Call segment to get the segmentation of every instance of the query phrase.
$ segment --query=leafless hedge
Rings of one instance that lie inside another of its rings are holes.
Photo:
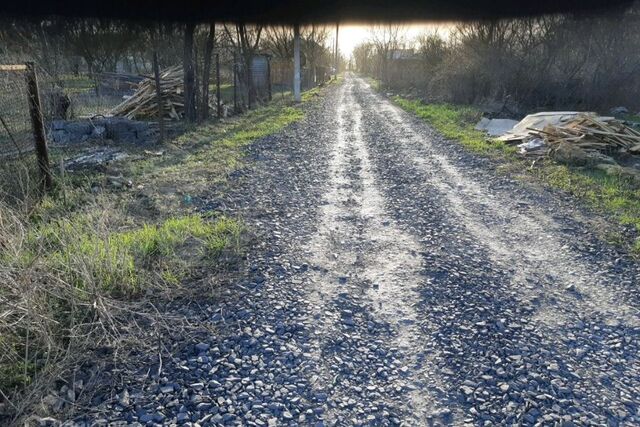
[[[356,63],[360,71],[370,73],[383,80],[389,86],[399,88],[415,87],[425,92],[428,98],[464,103],[474,103],[490,101],[511,102],[527,109],[594,109],[605,110],[621,104],[634,111],[640,110],[640,100],[637,95],[640,88],[640,7],[636,5],[626,10],[611,10],[598,15],[586,16],[548,16],[520,19],[474,22],[457,25],[446,38],[437,33],[425,34],[414,41],[415,53],[411,58],[394,59],[386,52],[404,46],[400,37],[388,37],[383,40],[393,44],[391,48],[375,41],[356,50]]]

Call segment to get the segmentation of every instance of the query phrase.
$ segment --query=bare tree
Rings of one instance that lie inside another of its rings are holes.
[[[194,38],[195,24],[191,23],[187,23],[185,26],[184,35],[184,55],[183,59],[184,81],[184,115],[186,120],[192,122],[196,122],[196,90],[195,81],[194,50]]]
[[[369,39],[376,51],[376,55],[378,63],[378,75],[384,82],[388,81],[388,65],[393,52],[401,47],[404,37],[405,28],[400,25],[388,24],[386,25],[380,25],[376,26],[371,30]]]
[[[119,21],[105,20],[84,19],[67,21],[66,33],[69,39],[69,44],[72,52],[80,56],[85,60],[90,72],[114,71],[119,60],[123,57],[139,36],[141,29]]]
[[[202,90],[201,119],[206,119],[209,115],[209,89],[211,69],[211,64],[212,54],[215,43],[215,24],[211,23],[209,26],[209,30],[206,42],[203,61]]]
[[[325,26],[312,25],[302,29],[301,37],[303,41],[303,45],[302,48],[313,74],[313,83],[317,84],[316,66],[320,63],[328,64],[330,52],[326,45],[329,37],[329,29]]]
[[[263,41],[263,48],[276,57],[282,59],[289,59],[293,58],[293,27],[284,25],[275,26],[266,28]]]
[[[368,42],[364,42],[356,46],[353,51],[352,55],[355,62],[355,66],[357,71],[365,74],[374,75],[374,69],[373,65],[374,61],[375,49],[372,43]]]

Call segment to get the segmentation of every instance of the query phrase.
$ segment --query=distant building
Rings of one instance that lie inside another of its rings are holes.
[[[409,60],[418,59],[418,56],[414,50],[415,49],[394,49],[389,52],[389,59],[394,60]]]
[[[253,56],[251,63],[251,71],[253,83],[259,98],[266,98],[270,90],[270,84],[269,80],[270,70],[270,55],[262,54],[257,54]]]

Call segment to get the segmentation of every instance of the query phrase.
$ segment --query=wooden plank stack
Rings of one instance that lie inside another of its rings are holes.
[[[110,113],[114,116],[120,116],[135,120],[154,119],[158,118],[158,109],[156,88],[154,78],[148,77],[141,81],[133,95],[112,109]],[[184,105],[183,70],[180,66],[176,66],[163,70],[160,74],[162,99],[166,118],[178,120],[184,115]]]
[[[530,129],[533,134],[545,140],[547,154],[552,154],[555,148],[564,143],[568,143],[586,152],[595,152],[609,154],[628,152],[635,154],[640,144],[640,132],[613,118],[598,117],[586,114],[580,114],[575,118],[561,125],[548,125],[541,129]]]

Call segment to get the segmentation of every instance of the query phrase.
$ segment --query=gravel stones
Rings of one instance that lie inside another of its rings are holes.
[[[509,425],[638,425],[640,378],[638,359],[639,328],[624,314],[613,323],[604,299],[593,298],[591,291],[616,292],[625,306],[637,307],[638,268],[608,245],[594,240],[580,219],[588,216],[558,194],[530,189],[496,172],[493,163],[470,155],[444,140],[426,125],[397,110],[360,80],[348,76],[343,86],[330,87],[324,100],[307,108],[307,118],[277,134],[248,145],[246,167],[232,176],[229,193],[200,198],[194,205],[202,211],[242,217],[254,236],[241,271],[211,299],[199,301],[199,307],[180,307],[176,313],[204,326],[201,334],[165,341],[173,355],[164,357],[160,377],[135,375],[146,370],[133,365],[118,396],[107,395],[93,410],[74,421],[107,420],[114,423],[156,425],[438,425],[442,424]],[[337,129],[336,110],[342,99],[346,110],[361,110],[361,133],[348,133],[345,162],[335,194],[345,213],[357,213],[374,186],[387,215],[347,215],[336,219],[331,229],[320,226],[335,204],[327,198],[332,148],[339,135],[356,120],[345,115],[344,130]],[[387,232],[372,235],[371,230],[396,230],[418,242],[410,266],[421,270],[410,282],[395,272],[370,276],[390,265],[390,257],[378,258],[375,267],[368,268],[367,254],[376,255]],[[521,218],[535,214],[536,220],[550,225],[544,235],[512,241],[513,262],[506,265],[497,245]],[[574,259],[574,272],[559,270],[562,264],[529,256],[536,246],[561,241],[557,256]],[[398,286],[415,286],[418,290],[410,303],[384,293],[390,279]],[[335,250],[320,250],[309,243],[321,231]],[[324,283],[331,283],[330,292],[317,292]],[[570,293],[562,282],[572,276]],[[346,86],[352,95],[343,98]]]

